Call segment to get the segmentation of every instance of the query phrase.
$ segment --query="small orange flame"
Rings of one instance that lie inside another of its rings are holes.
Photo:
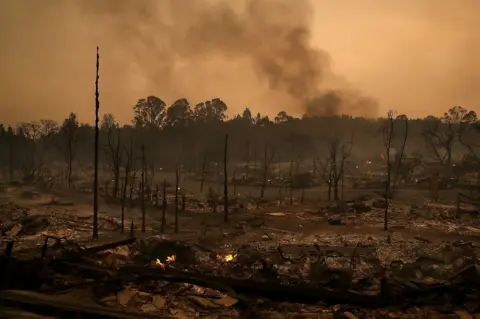
[[[161,267],[163,269],[165,268],[165,264],[160,261],[161,260],[157,258],[154,262],[152,262],[153,265]]]
[[[161,260],[157,258],[154,262],[152,262],[153,265],[161,267],[163,269],[165,269],[166,264],[168,264],[175,263],[176,259],[176,255],[171,255],[173,256],[167,256],[165,263],[162,263]]]

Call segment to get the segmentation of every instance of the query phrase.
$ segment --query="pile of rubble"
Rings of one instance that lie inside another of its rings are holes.
[[[12,240],[16,240],[18,249],[25,248],[41,244],[44,236],[52,236],[71,240],[82,241],[91,236],[92,229],[91,222],[91,215],[85,216],[78,214],[75,210],[53,206],[45,206],[40,209],[22,208],[13,203],[8,202],[0,202],[0,242],[4,243]],[[119,219],[109,216],[99,216],[99,230],[101,234],[110,234],[111,232],[120,230],[121,223]]]

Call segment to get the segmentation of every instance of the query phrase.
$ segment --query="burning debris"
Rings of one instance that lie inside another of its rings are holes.
[[[168,256],[165,261],[165,263],[162,263],[158,258],[153,262],[152,263],[153,265],[158,266],[164,269],[165,269],[167,263],[168,264],[174,264],[176,260],[176,255],[171,255],[173,256]]]

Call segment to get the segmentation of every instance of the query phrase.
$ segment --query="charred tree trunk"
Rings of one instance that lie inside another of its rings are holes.
[[[127,191],[132,163],[133,151],[133,144],[134,143],[130,142],[130,152],[127,154],[128,156],[126,163],[125,170],[123,185],[122,193],[121,208],[121,233],[124,233],[125,221],[124,215],[127,196]]]
[[[178,233],[179,229],[178,220],[178,200],[179,182],[179,173],[178,164],[176,170],[176,174],[175,193],[175,233]]]
[[[236,170],[234,170],[233,175],[233,196],[235,197],[237,196],[236,185]]]
[[[156,191],[155,206],[158,207],[159,201],[159,187],[158,182],[156,186]]]
[[[93,238],[96,239],[98,238],[98,162],[99,140],[99,108],[100,104],[99,99],[99,48],[97,45],[96,66],[96,70],[95,93],[95,138],[94,161],[94,192],[93,215]]]
[[[182,209],[181,207],[182,212],[185,212],[186,210],[186,194],[184,193],[182,193]]]
[[[142,168],[141,175],[141,190],[140,188],[141,194],[141,204],[142,222],[141,231],[144,232],[146,231],[146,221],[145,194],[145,147],[143,143],[141,148],[142,152]]]
[[[165,179],[163,183],[163,187],[162,202],[163,200],[162,209],[162,215],[161,226],[161,230],[162,234],[165,230],[166,222],[166,210],[167,206],[166,191],[167,184],[166,179]]]
[[[217,166],[216,175],[216,182],[217,188],[216,190],[217,194],[220,194],[220,191],[222,182],[220,178],[220,163],[218,162],[216,162],[216,168]]]
[[[245,177],[248,181],[249,176],[250,160],[250,140],[248,139],[246,144],[246,160],[245,173]]]
[[[72,174],[73,156],[73,148],[72,150],[73,145],[69,145],[68,150],[68,170],[67,174],[68,184],[68,188],[71,188],[72,184]]]
[[[290,160],[289,177],[289,201],[290,205],[293,205],[293,159]]]
[[[295,148],[292,136],[291,139],[291,151],[290,158],[289,177],[289,199],[290,205],[293,205],[293,193],[294,183],[293,179],[294,171],[294,166]]]
[[[14,140],[13,132],[9,137],[9,182],[10,184],[13,182],[14,178],[14,161],[13,142],[13,138]]]
[[[112,197],[116,198],[118,196],[119,190],[120,172],[118,168],[118,172],[116,169],[116,172],[114,174],[114,181],[112,191]]]
[[[206,162],[206,154],[204,154],[201,169],[201,179],[200,188],[200,192],[203,193],[204,184],[205,180],[205,176]]]
[[[135,168],[134,167],[134,162],[132,162],[132,167],[133,173],[132,180],[130,184],[129,196],[129,200],[133,203],[132,201],[133,199],[133,194],[135,186],[136,177],[136,173],[137,173]]]
[[[261,187],[260,198],[264,198],[264,193],[267,186],[268,178],[268,171],[270,163],[273,158],[274,153],[272,152],[270,157],[268,156],[269,146],[268,142],[265,143],[264,151],[264,155],[263,172],[262,185]]]
[[[126,176],[123,182],[122,198],[121,205],[121,233],[124,233],[125,223],[125,212],[126,198],[128,181],[128,177]]]
[[[257,161],[258,159],[257,152],[256,148],[254,148],[253,153],[253,164],[254,174],[255,178],[257,174]]]
[[[228,153],[228,134],[225,135],[224,156],[224,221],[226,224],[229,220],[229,216],[228,214],[229,210],[228,187],[228,180],[227,163],[228,157],[227,159]]]
[[[388,231],[388,222],[389,218],[388,214],[389,204],[389,200],[391,196],[391,182],[392,178],[391,173],[392,169],[391,156],[391,149],[392,141],[394,134],[394,120],[391,113],[388,117],[386,125],[387,125],[384,129],[384,139],[386,155],[387,165],[387,178],[385,186],[385,191],[384,198],[385,202],[384,217],[384,231]]]
[[[332,170],[330,166],[329,175],[328,173],[329,178],[328,185],[328,201],[330,201],[332,197]]]
[[[116,167],[118,168],[115,168],[114,177],[114,183],[112,191],[112,197],[117,197],[119,192],[120,173],[120,167]]]

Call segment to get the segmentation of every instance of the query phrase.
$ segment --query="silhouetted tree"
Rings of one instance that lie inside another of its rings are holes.
[[[228,109],[226,104],[221,100],[216,98],[209,101],[203,102],[196,105],[194,109],[194,117],[197,122],[206,122],[223,121],[226,117],[225,113]]]
[[[76,155],[76,149],[78,141],[78,137],[79,125],[76,114],[72,112],[64,121],[60,129],[61,134],[60,135],[61,139],[60,148],[67,166],[67,184],[69,188],[72,186],[73,161]]]
[[[245,123],[251,124],[253,123],[253,119],[251,111],[247,106],[243,112],[241,118]]]
[[[388,231],[388,221],[389,219],[388,212],[390,200],[393,199],[396,193],[398,185],[398,180],[404,154],[409,131],[408,118],[404,115],[395,116],[394,112],[390,110],[387,115],[384,126],[382,131],[383,135],[387,170],[387,179],[385,182],[385,187],[383,196],[385,201],[384,218],[384,230]],[[397,130],[395,124],[398,120],[404,123],[404,132],[403,137],[400,142],[399,152],[393,154],[392,149],[394,149],[394,142],[397,136]]]
[[[189,124],[193,116],[193,112],[190,107],[189,101],[183,98],[176,101],[169,107],[166,111],[165,125],[169,127],[181,126],[185,126]]]
[[[158,97],[154,96],[150,96],[145,99],[139,99],[134,108],[134,116],[133,123],[135,127],[160,128],[164,124],[164,120],[166,116],[166,103]]]
[[[278,115],[274,118],[274,122],[277,124],[281,123],[285,123],[293,120],[295,118],[293,117],[288,115],[285,111],[282,111],[277,114]]]
[[[124,153],[123,151],[121,139],[121,131],[119,125],[114,118],[113,114],[105,114],[103,118],[102,125],[102,129],[106,131],[107,137],[107,141],[106,145],[102,148],[105,154],[106,159],[109,164],[112,174],[114,183],[111,196],[116,197],[118,194],[120,178],[120,172]]]

